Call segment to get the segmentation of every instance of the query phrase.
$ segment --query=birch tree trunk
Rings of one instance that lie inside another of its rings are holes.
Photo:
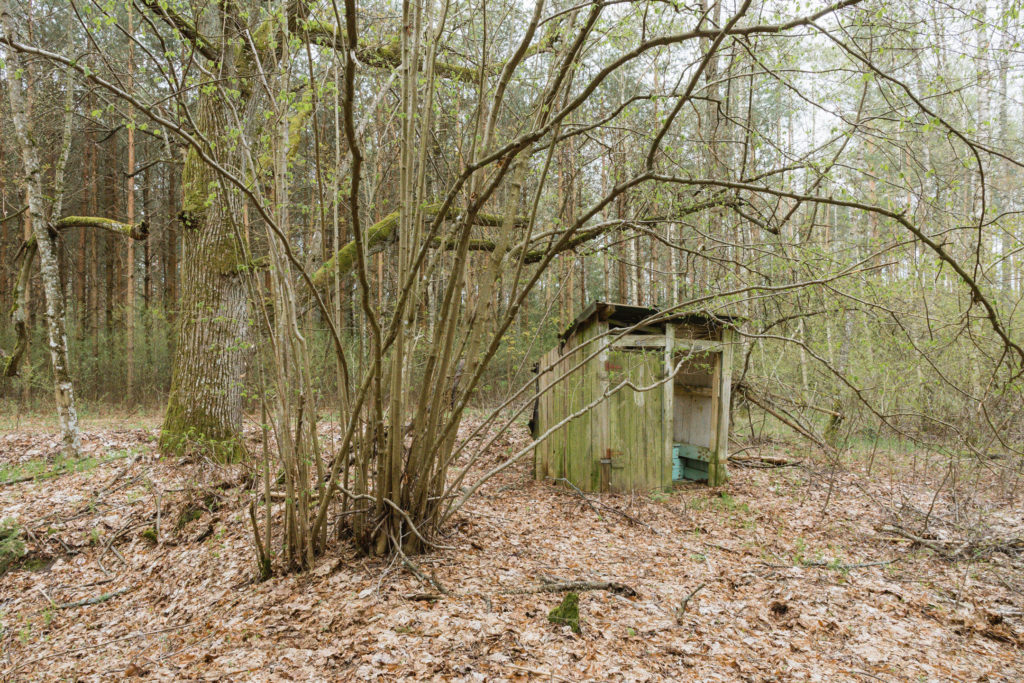
[[[72,380],[69,371],[63,290],[61,286],[56,246],[48,228],[43,181],[43,170],[39,145],[33,130],[31,117],[23,90],[25,86],[24,72],[19,54],[8,50],[5,70],[14,126],[23,164],[23,180],[35,245],[40,257],[48,340],[54,377],[55,400],[62,437],[62,453],[68,457],[77,457],[81,446]],[[7,0],[0,0],[0,25],[8,37],[15,34]],[[32,256],[31,249],[26,255],[26,267],[30,267]]]

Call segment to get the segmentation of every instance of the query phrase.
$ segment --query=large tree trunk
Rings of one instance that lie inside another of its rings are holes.
[[[172,370],[172,382],[160,443],[164,451],[179,452],[191,441],[211,450],[218,459],[232,460],[243,452],[241,437],[242,415],[242,389],[248,338],[248,306],[245,285],[239,269],[240,257],[232,224],[232,212],[222,191],[204,194],[211,179],[209,171],[194,152],[189,152],[182,178],[186,193],[181,219],[182,256],[176,348]]]
[[[162,450],[179,453],[193,443],[220,460],[234,460],[245,451],[241,438],[243,381],[248,345],[248,302],[245,284],[239,265],[243,258],[233,222],[241,213],[240,202],[231,190],[218,182],[219,178],[192,148],[187,154],[182,177],[184,199],[179,219],[181,228],[182,256],[176,342],[169,399],[160,440]],[[194,117],[207,141],[223,140],[229,126],[229,105],[220,91],[201,92]],[[209,10],[204,16],[210,36],[223,29],[221,10]],[[225,48],[222,73],[234,73],[235,66],[227,40],[218,43]]]

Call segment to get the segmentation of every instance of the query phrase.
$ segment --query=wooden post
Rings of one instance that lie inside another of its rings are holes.
[[[720,407],[722,354],[720,351],[712,354],[711,382],[710,415],[708,440],[710,452],[708,466],[708,484],[714,486],[718,478],[717,472],[720,466],[717,456],[718,440],[718,419],[721,412]]]
[[[730,400],[731,392],[731,366],[733,353],[734,331],[729,327],[723,327],[721,334],[723,345],[717,365],[714,383],[718,389],[714,394],[713,414],[717,420],[711,424],[716,433],[713,440],[713,462],[709,464],[709,485],[716,486],[724,483],[728,478],[727,466]]]
[[[595,448],[592,452],[599,470],[600,492],[608,492],[610,488],[611,474],[611,468],[610,463],[601,462],[607,460],[606,453],[611,448],[610,419],[610,400],[606,398],[595,407],[594,413],[597,423],[597,427],[594,431],[598,441]],[[608,340],[607,336],[608,326],[607,322],[598,321],[596,335],[597,342],[602,348],[597,357],[597,380],[594,392],[598,395],[605,395],[609,388],[609,372],[608,367],[609,355]]]
[[[665,488],[670,491],[672,487],[674,426],[674,380],[673,373],[674,365],[673,358],[675,325],[667,322],[665,334],[664,367],[664,374],[666,381],[663,387],[662,424],[664,447],[664,454],[662,460],[662,475],[661,479]]]

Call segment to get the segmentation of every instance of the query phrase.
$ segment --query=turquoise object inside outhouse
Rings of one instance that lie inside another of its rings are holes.
[[[709,454],[708,449],[703,449],[697,446],[687,444],[675,443],[673,447],[673,472],[672,477],[673,481],[694,480],[708,480],[708,462]]]

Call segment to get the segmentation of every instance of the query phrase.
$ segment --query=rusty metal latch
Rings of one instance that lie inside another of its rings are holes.
[[[604,367],[605,371],[620,371],[623,369],[622,366],[607,359],[604,363]]]
[[[615,456],[622,456],[624,452],[616,450],[608,448],[610,449],[606,449],[606,457],[600,460],[600,464],[609,466],[614,469],[624,469],[625,464],[615,459]]]

